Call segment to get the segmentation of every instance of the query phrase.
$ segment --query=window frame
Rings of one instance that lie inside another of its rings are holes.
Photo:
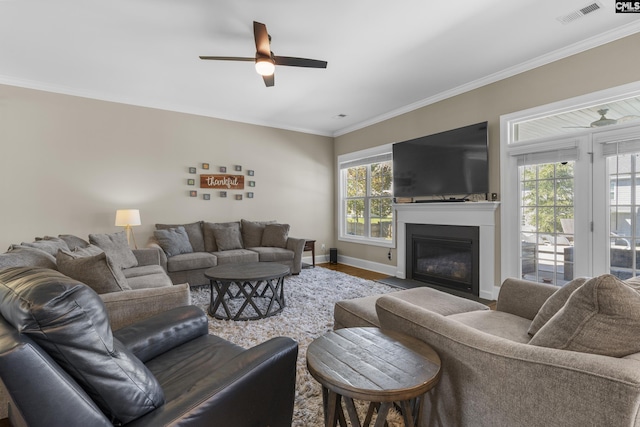
[[[370,236],[371,222],[369,207],[370,199],[388,198],[384,196],[371,196],[371,170],[370,165],[377,162],[382,156],[389,156],[389,160],[392,160],[392,144],[386,144],[380,146],[338,156],[337,161],[338,186],[339,188],[338,226],[339,230],[338,239],[340,241],[384,247],[391,248],[395,248],[396,237],[395,208],[391,210],[392,232],[392,236],[391,240],[387,240]],[[351,235],[346,233],[346,203],[348,199],[346,193],[346,168],[344,165],[349,163],[357,163],[360,165],[367,165],[367,190],[364,197],[365,201],[365,211],[364,215],[366,227],[365,226],[366,236],[361,236]],[[389,197],[393,204],[393,193]]]

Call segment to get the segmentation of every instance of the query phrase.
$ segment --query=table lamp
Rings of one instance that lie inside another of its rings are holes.
[[[140,214],[138,209],[126,209],[124,210],[117,210],[116,212],[115,225],[118,226],[125,227],[126,234],[127,238],[127,241],[130,245],[130,239],[133,239],[135,249],[138,249],[133,230],[131,227],[141,225]]]

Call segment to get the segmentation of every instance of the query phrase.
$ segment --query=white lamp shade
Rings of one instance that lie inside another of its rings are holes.
[[[131,226],[136,226],[141,225],[140,213],[138,209],[128,209],[124,210],[116,210],[115,226],[124,226],[122,227]]]

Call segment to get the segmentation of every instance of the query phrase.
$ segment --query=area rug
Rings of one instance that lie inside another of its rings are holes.
[[[333,329],[333,309],[336,301],[395,291],[397,288],[319,267],[304,269],[299,275],[285,277],[285,308],[281,313],[265,319],[248,321],[225,321],[209,317],[209,327],[210,333],[217,335],[245,348],[249,348],[276,336],[289,336],[298,342],[299,348],[297,368],[296,392],[292,427],[323,427],[323,419],[321,387],[309,373],[306,366],[306,350],[311,341]],[[192,288],[192,302],[206,311],[210,301],[210,291],[208,286]],[[395,414],[390,414],[389,426],[401,425],[400,420]]]

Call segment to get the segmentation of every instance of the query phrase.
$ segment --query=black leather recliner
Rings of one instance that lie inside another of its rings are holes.
[[[102,300],[90,288],[53,270],[37,268],[9,268],[0,271],[0,376],[10,395],[9,419],[13,426],[165,426],[285,427],[292,423],[298,344],[290,338],[278,337],[246,350],[208,332],[207,316],[196,306],[179,307],[112,333]]]

